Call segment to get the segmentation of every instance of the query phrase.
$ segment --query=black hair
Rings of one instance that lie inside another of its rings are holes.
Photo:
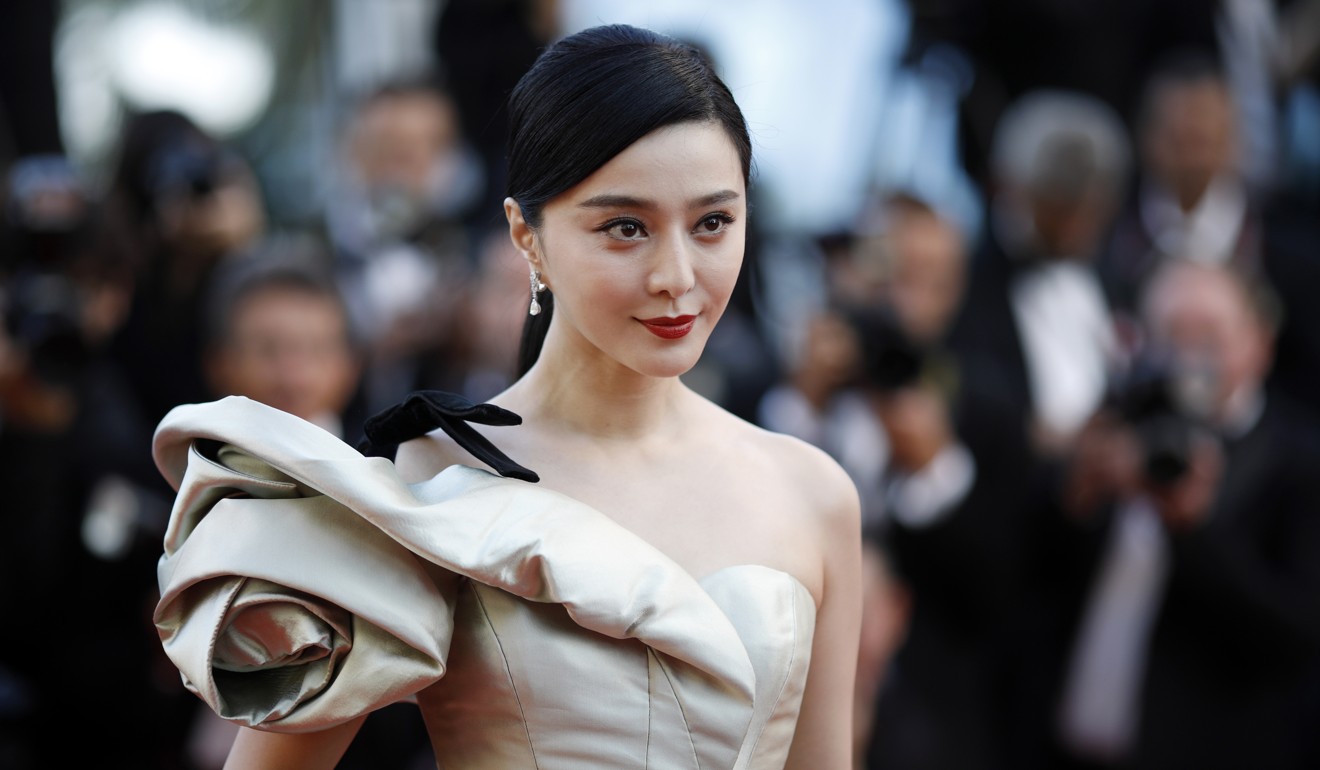
[[[695,47],[657,33],[622,24],[594,27],[562,39],[546,48],[510,95],[507,194],[517,202],[529,227],[539,228],[544,204],[576,185],[635,142],[659,128],[685,122],[713,122],[723,127],[737,150],[746,182],[751,177],[751,143],[745,120],[732,95],[708,61]],[[541,296],[542,313],[527,317],[517,367],[521,376],[537,359],[552,315],[553,300],[547,290]]]

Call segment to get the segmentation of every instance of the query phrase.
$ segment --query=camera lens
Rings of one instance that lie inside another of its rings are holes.
[[[1150,483],[1159,486],[1175,483],[1186,475],[1190,466],[1191,427],[1187,421],[1174,414],[1166,414],[1149,418],[1141,427],[1140,433],[1144,449],[1145,462],[1144,473]]]

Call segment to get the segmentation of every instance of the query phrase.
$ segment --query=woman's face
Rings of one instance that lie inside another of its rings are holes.
[[[547,350],[561,342],[587,356],[608,358],[641,374],[660,377],[676,376],[693,367],[730,297],[743,259],[745,242],[746,192],[739,156],[723,128],[717,124],[691,122],[658,129],[634,143],[578,185],[557,196],[544,207],[541,228],[521,241],[533,245],[529,257],[556,298]],[[520,241],[515,223],[515,244]]]

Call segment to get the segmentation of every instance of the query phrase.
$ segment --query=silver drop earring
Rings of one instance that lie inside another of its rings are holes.
[[[545,284],[540,281],[540,275],[538,270],[533,269],[530,274],[530,287],[531,299],[529,309],[529,315],[535,316],[540,314],[542,309],[538,299],[539,293],[547,288]]]

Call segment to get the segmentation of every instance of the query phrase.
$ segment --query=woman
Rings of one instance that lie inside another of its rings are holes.
[[[177,409],[157,434],[157,462],[181,491],[162,566],[161,635],[189,686],[230,717],[263,729],[243,731],[230,756],[231,767],[333,767],[369,708],[413,695],[424,713],[441,766],[472,768],[741,767],[845,768],[849,763],[852,694],[860,614],[858,505],[855,490],[840,468],[808,444],[743,423],[685,387],[678,377],[693,366],[730,296],[743,254],[751,151],[745,124],[727,89],[694,50],[647,31],[614,25],[581,32],[548,48],[512,95],[508,219],[512,242],[529,264],[531,295],[526,374],[488,405],[468,407],[451,398],[414,399],[367,429],[378,442],[408,437],[410,417],[437,408],[492,425],[480,434],[454,420],[399,447],[397,466],[359,456],[255,405],[232,401]],[[513,480],[468,467],[475,452]],[[494,443],[536,468],[532,475],[501,456]],[[223,529],[204,551],[190,545]],[[263,532],[238,546],[235,531]]]

